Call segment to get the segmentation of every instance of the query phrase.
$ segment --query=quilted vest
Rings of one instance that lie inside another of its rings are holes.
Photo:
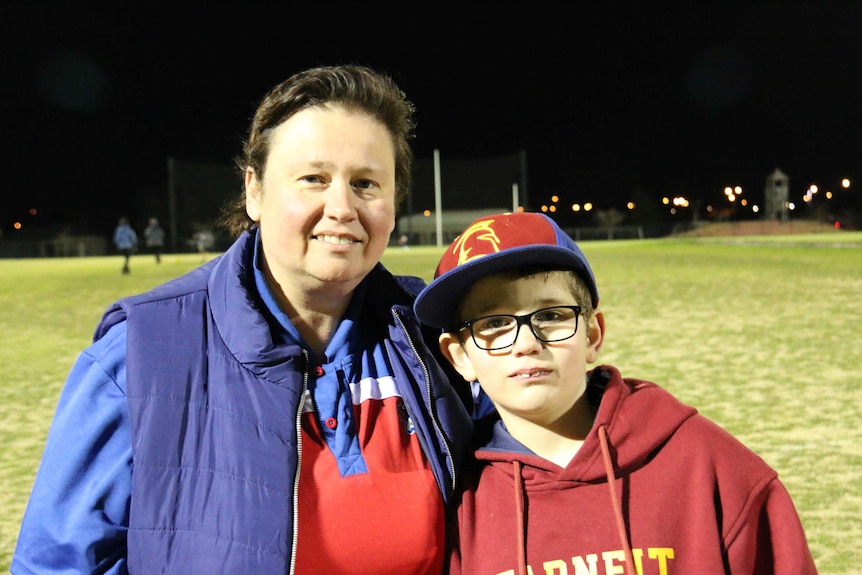
[[[300,346],[276,345],[254,297],[251,265],[254,237],[247,233],[220,258],[150,292],[122,300],[106,312],[96,336],[124,317],[127,323],[127,394],[132,431],[133,477],[128,538],[128,566],[131,574],[190,573],[284,574],[291,572],[295,537],[294,518],[298,457],[300,402],[305,383],[306,357]],[[398,382],[411,389],[400,389],[445,500],[454,489],[454,472],[470,433],[470,422],[461,400],[424,345],[418,324],[409,312],[410,292],[419,287],[408,280],[395,281],[380,265],[369,275],[376,301],[381,303],[380,328]]]

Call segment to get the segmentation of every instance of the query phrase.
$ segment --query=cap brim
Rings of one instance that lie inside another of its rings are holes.
[[[586,280],[589,285],[594,285],[592,273],[585,264],[571,249],[556,246],[539,244],[507,249],[501,252],[487,255],[456,267],[432,281],[419,295],[414,304],[414,310],[420,321],[435,328],[448,329],[453,311],[468,288],[477,281],[491,274],[508,269],[524,266],[557,266],[573,270]],[[593,300],[597,300],[597,295],[592,293]]]

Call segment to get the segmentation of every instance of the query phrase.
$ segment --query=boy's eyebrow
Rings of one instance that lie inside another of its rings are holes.
[[[495,309],[493,305],[486,305],[474,310],[476,311],[468,316],[466,314],[462,314],[463,320],[461,321],[468,321],[473,318],[486,316],[487,315],[492,315],[499,313]]]
[[[473,318],[482,317],[490,315],[511,315],[511,313],[500,311],[500,305],[495,302],[491,302],[478,308],[470,317],[466,317],[463,321],[467,321]],[[529,310],[528,313],[536,310],[563,305],[580,305],[576,297],[573,296],[571,302],[562,302],[556,298],[548,298],[539,300],[534,304],[534,308]]]

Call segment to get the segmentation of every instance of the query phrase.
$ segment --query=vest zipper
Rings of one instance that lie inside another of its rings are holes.
[[[304,360],[303,383],[297,408],[295,419],[297,454],[297,462],[295,470],[293,493],[293,512],[291,554],[289,569],[289,575],[294,575],[295,568],[298,534],[299,495],[298,494],[302,460],[302,436],[301,421],[308,384],[308,375],[310,362],[308,352],[303,349],[302,354]]]
[[[397,309],[392,308],[392,313],[398,324],[406,336],[409,344],[422,369],[424,375],[426,386],[428,411],[435,431],[441,439],[447,456],[446,463],[451,475],[450,493],[454,493],[456,482],[456,471],[454,467],[453,458],[448,438],[443,432],[433,405],[432,399],[433,395],[432,391],[430,374],[426,364],[421,355],[419,354],[412,337]],[[429,459],[432,454],[428,453]],[[427,446],[429,451],[431,446]]]

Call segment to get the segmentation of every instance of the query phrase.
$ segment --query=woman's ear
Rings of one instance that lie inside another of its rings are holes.
[[[600,309],[596,309],[588,324],[588,337],[586,353],[586,361],[591,364],[598,361],[599,353],[602,346],[605,332],[605,322],[603,313]]]
[[[258,178],[254,169],[247,166],[245,173],[245,180],[244,184],[245,188],[246,212],[251,220],[255,222],[259,222],[261,213],[262,189],[262,183]]]
[[[457,334],[449,332],[443,332],[438,339],[441,352],[444,356],[464,379],[469,382],[475,381],[477,378],[471,362]]]

